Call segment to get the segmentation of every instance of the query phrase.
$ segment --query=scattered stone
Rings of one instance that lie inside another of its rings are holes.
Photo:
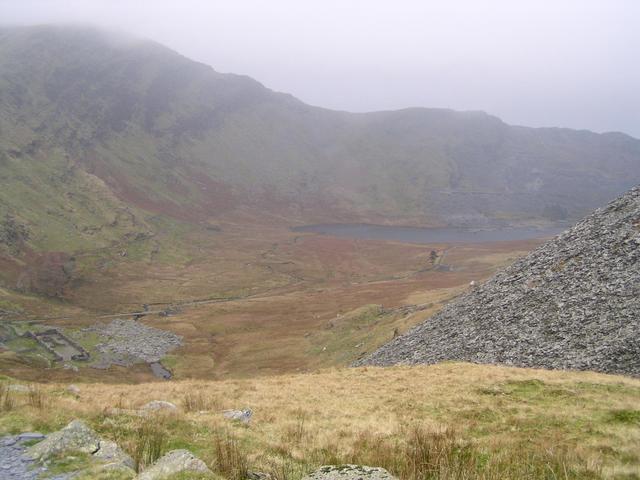
[[[35,438],[30,437],[35,434],[29,434],[0,438],[0,478],[3,480],[36,480],[42,478],[47,478],[50,480],[69,480],[72,474],[65,474],[52,477],[45,477],[48,468],[43,465],[40,465],[25,455],[27,448],[24,443]]]
[[[100,445],[100,440],[96,433],[83,422],[79,420],[75,420],[62,429],[49,435],[41,442],[29,448],[26,452],[30,458],[36,460],[42,460],[61,453],[68,452],[80,452],[92,454],[98,450]]]
[[[0,438],[0,479],[7,480],[34,480],[38,479],[69,480],[78,476],[82,478],[117,478],[121,480],[133,479],[135,475],[133,459],[123,451],[113,442],[99,439],[95,433],[81,421],[75,420],[61,430],[48,436],[35,432],[28,432],[12,437]],[[52,457],[63,454],[69,459],[71,454],[80,452],[91,454],[92,464],[85,470],[67,473],[52,477],[46,475],[51,465]],[[41,443],[28,447],[24,443],[42,439]]]
[[[244,409],[242,410],[226,410],[223,412],[223,416],[228,419],[241,422],[247,424],[249,423],[252,417],[253,413],[251,409]]]
[[[142,407],[141,410],[146,411],[156,411],[160,410],[173,411],[177,411],[177,406],[170,402],[158,400],[154,400],[149,402]]]
[[[76,385],[72,384],[67,387],[67,392],[75,396],[79,396],[80,394],[80,388]]]
[[[98,451],[94,453],[94,457],[99,460],[105,462],[106,465],[122,465],[131,469],[135,468],[135,461],[127,454],[114,442],[101,439]]]
[[[158,362],[153,362],[149,364],[149,365],[153,374],[157,377],[166,380],[172,379],[172,374],[162,363]]]
[[[181,310],[179,306],[172,306],[168,308],[161,311],[160,310],[159,316],[164,317],[173,316],[178,314],[182,311]]]
[[[186,450],[173,450],[166,454],[158,460],[150,467],[145,470],[138,476],[138,480],[161,480],[170,476],[184,472],[188,472],[212,474],[211,470],[207,467],[205,463],[190,452]]]
[[[348,465],[334,465],[322,466],[313,472],[302,478],[302,480],[398,480],[387,471],[382,468],[347,464]]]
[[[423,323],[385,345],[353,365],[431,364],[451,360],[541,368],[588,370],[640,376],[640,217],[640,185],[626,194],[590,215],[571,228],[497,274],[484,284],[473,288]]]
[[[102,342],[96,345],[96,349],[101,353],[101,358],[91,366],[95,368],[105,369],[115,365],[127,367],[137,363],[149,363],[158,362],[170,351],[182,345],[182,337],[171,332],[151,327],[134,320],[117,319],[108,324],[99,323],[82,331],[96,334],[103,338]]]
[[[262,472],[252,471],[248,471],[247,474],[246,479],[249,480],[272,480],[272,476],[268,473]]]

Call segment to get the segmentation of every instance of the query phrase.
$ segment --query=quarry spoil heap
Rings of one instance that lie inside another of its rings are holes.
[[[571,228],[497,274],[484,284],[469,291],[421,324],[359,361],[355,365],[431,364],[448,360],[542,368],[589,370],[640,376],[640,242],[640,186],[637,186],[605,207],[597,210]]]

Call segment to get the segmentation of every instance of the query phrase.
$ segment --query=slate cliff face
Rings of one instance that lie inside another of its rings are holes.
[[[500,363],[514,366],[590,370],[640,376],[640,231],[640,185],[636,187],[604,208],[598,210],[570,229],[496,275],[483,285],[469,292],[420,325],[360,361],[356,365],[427,364],[448,360],[459,360],[480,363]]]

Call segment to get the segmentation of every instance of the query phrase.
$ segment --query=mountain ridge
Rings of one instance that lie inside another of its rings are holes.
[[[283,227],[307,223],[350,222],[491,227],[518,224],[541,224],[577,218],[586,210],[604,203],[640,180],[640,142],[628,136],[559,129],[515,128],[484,112],[418,108],[366,113],[347,113],[309,106],[288,94],[274,92],[249,77],[216,72],[212,67],[189,59],[157,43],[139,39],[123,41],[120,36],[84,27],[41,26],[0,28],[0,216],[5,240],[0,246],[5,263],[24,264],[30,256],[48,252],[76,253],[128,242],[131,238],[159,233],[158,222],[178,228],[199,228],[240,221],[281,223]],[[17,241],[12,228],[30,232]]]

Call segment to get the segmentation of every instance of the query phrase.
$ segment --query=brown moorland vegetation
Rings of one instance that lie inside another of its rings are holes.
[[[137,250],[129,249],[125,258],[118,249],[94,252],[78,259],[78,278],[67,287],[64,300],[50,300],[9,292],[6,298],[21,305],[31,315],[22,315],[72,332],[100,321],[109,321],[113,314],[142,310],[142,304],[149,304],[152,311],[178,304],[180,312],[173,316],[148,315],[142,321],[147,324],[174,332],[184,337],[184,345],[165,360],[177,378],[220,378],[309,371],[322,367],[345,365],[433,314],[447,301],[468,287],[469,281],[485,279],[499,268],[538,245],[541,240],[476,244],[443,244],[425,245],[354,239],[295,233],[281,226],[227,224],[221,232],[189,233],[188,249],[173,250],[170,243],[163,239],[159,247],[150,240],[142,241]],[[146,364],[126,369],[114,367],[107,371],[97,371],[79,363],[79,374],[60,368],[43,370],[11,352],[0,353],[0,369],[13,375],[38,381],[49,380],[74,381],[77,377],[106,381],[143,381],[153,379]],[[437,265],[433,265],[429,255],[433,249],[438,252]],[[420,305],[419,309],[402,309],[411,305]],[[438,265],[447,265],[451,269],[438,269]]]
[[[79,397],[67,392],[65,384],[38,385],[38,402],[31,394],[7,391],[8,379],[1,383],[12,401],[4,401],[0,421],[0,434],[29,430],[55,431],[74,418],[83,418],[103,436],[119,442],[125,449],[141,458],[148,454],[145,444],[160,452],[176,448],[190,448],[224,478],[239,478],[246,469],[270,472],[276,479],[293,479],[321,464],[358,463],[383,466],[403,479],[573,479],[594,478],[631,479],[640,476],[640,458],[637,447],[640,442],[640,380],[585,372],[561,372],[449,363],[434,366],[321,370],[313,373],[218,381],[155,382],[138,385],[81,383]],[[149,401],[159,399],[173,402],[180,408],[174,413],[150,417],[136,415],[136,410]],[[230,422],[221,415],[223,409],[251,407],[255,414],[249,426]]]

